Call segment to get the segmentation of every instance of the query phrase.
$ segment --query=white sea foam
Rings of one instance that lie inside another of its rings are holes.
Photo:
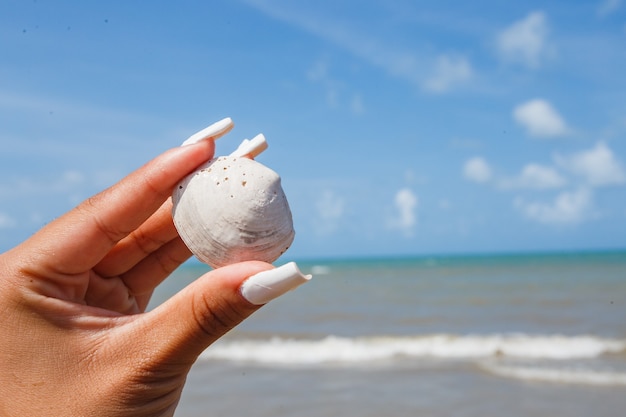
[[[626,373],[594,370],[590,369],[566,369],[525,366],[503,366],[490,364],[483,366],[487,371],[499,376],[522,380],[555,383],[576,384],[585,385],[622,386],[626,386]]]
[[[463,360],[469,360],[496,357],[541,360],[562,360],[594,358],[604,354],[626,351],[626,340],[607,339],[590,336],[532,335],[515,334],[511,335],[471,335],[463,336],[443,334],[409,337],[381,337],[347,338],[331,336],[317,340],[287,339],[278,337],[267,340],[239,340],[223,341],[214,345],[203,354],[203,358],[220,360],[253,362],[265,364],[310,365],[329,363],[356,363],[412,357]]]
[[[311,274],[316,275],[326,275],[330,273],[330,267],[323,265],[314,265],[311,269]]]

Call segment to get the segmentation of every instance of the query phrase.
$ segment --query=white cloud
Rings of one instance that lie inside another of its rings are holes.
[[[550,103],[542,99],[534,99],[519,105],[514,109],[513,114],[514,119],[525,128],[531,136],[542,138],[558,137],[567,134],[570,130],[561,116]]]
[[[604,142],[598,142],[594,148],[577,153],[570,156],[563,156],[557,155],[555,159],[558,165],[576,175],[580,176],[589,186],[599,186],[620,185],[626,183],[626,172],[611,150]]]
[[[617,11],[621,6],[621,0],[604,0],[600,5],[597,12],[599,16],[604,17],[613,13]]]
[[[408,237],[413,236],[413,231],[417,223],[417,216],[416,212],[418,205],[418,198],[409,188],[403,188],[396,193],[394,200],[394,205],[397,211],[397,215],[389,223],[390,228],[399,229]]]
[[[473,71],[471,65],[467,59],[459,56],[442,55],[438,57],[435,68],[435,74],[424,82],[423,86],[426,90],[437,93],[443,93],[449,91],[454,85],[468,81],[472,76]]]
[[[559,188],[566,185],[567,181],[557,170],[551,167],[533,163],[528,163],[522,170],[519,176],[513,178],[500,180],[499,186],[504,189],[517,188],[544,189],[555,188]]]
[[[520,198],[516,199],[514,203],[515,207],[523,213],[528,218],[541,223],[559,225],[579,223],[590,218],[592,214],[592,194],[590,189],[584,187],[572,192],[562,192],[557,195],[553,201],[549,203],[537,202],[527,202]]]
[[[0,229],[5,229],[12,228],[16,226],[16,222],[13,218],[8,215],[4,213],[0,212]]]
[[[333,233],[336,229],[339,223],[339,220],[344,216],[344,207],[345,205],[343,199],[337,196],[331,190],[325,190],[320,196],[315,204],[317,217],[315,223],[316,223],[315,232],[321,235],[327,235]]]
[[[548,54],[547,38],[548,32],[548,26],[546,17],[543,12],[536,11],[531,13],[523,19],[516,22],[504,30],[498,35],[496,40],[498,51],[503,60],[514,63],[518,63],[530,68],[536,68],[540,67],[542,61]]]
[[[485,159],[481,157],[473,157],[466,162],[463,169],[463,174],[465,178],[471,181],[479,183],[484,183],[490,180],[492,176],[491,169]]]

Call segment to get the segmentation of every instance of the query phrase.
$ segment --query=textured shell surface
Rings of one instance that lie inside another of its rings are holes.
[[[238,262],[249,260],[259,260],[272,263],[290,247],[295,235],[291,212],[278,174],[259,162],[243,157],[218,157],[207,162],[185,178],[175,188],[173,194],[173,215],[174,223],[183,241],[197,258],[215,268]]]

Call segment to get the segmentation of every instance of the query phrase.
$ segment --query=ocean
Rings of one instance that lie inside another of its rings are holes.
[[[311,282],[267,305],[205,352],[191,370],[176,417],[222,416],[296,416],[300,417],[361,416],[462,416],[466,417],[529,416],[626,416],[626,252],[568,253],[336,260],[297,262],[303,271],[315,275]],[[186,263],[156,291],[153,305],[160,302],[209,269],[197,263]]]

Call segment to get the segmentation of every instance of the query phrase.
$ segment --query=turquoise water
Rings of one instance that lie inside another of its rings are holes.
[[[298,262],[303,271],[315,274],[313,281],[265,307],[204,353],[192,370],[177,416],[215,415],[304,416],[369,415],[407,416],[411,415],[622,416],[626,403],[626,252],[614,252],[385,259],[328,260]],[[205,266],[189,263],[176,272],[154,296],[162,300],[207,270]]]

